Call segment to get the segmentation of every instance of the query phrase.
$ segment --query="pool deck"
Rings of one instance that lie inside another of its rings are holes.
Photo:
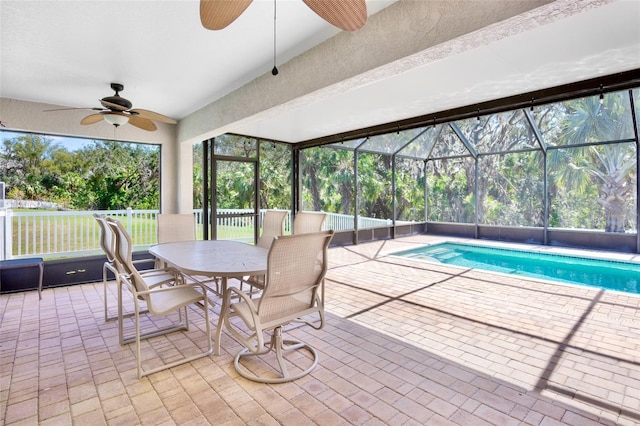
[[[311,375],[291,383],[278,385],[257,384],[238,377],[231,360],[240,347],[228,333],[223,333],[221,356],[212,356],[137,380],[133,346],[119,346],[116,323],[104,323],[101,283],[44,290],[42,302],[34,291],[0,296],[1,329],[0,342],[0,424],[13,425],[107,424],[112,425],[144,424],[365,425],[581,425],[603,424],[636,425],[640,423],[640,296],[579,286],[560,284],[420,262],[387,255],[392,252],[446,239],[441,237],[417,236],[330,249],[330,267],[326,283],[327,325],[321,331],[297,327],[288,333],[312,344],[320,353],[320,362]],[[196,309],[190,317],[197,325],[187,334],[175,333],[144,349],[163,353],[201,342],[204,316]],[[609,255],[620,260],[640,261],[640,255]]]

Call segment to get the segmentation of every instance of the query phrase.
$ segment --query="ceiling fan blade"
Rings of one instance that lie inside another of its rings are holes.
[[[136,115],[131,115],[129,119],[129,124],[144,130],[149,131],[153,131],[157,130],[156,125],[150,120],[146,118]]]
[[[345,31],[354,31],[363,27],[367,20],[366,0],[303,0],[306,5],[322,18],[331,24]]]
[[[104,108],[95,107],[77,108],[73,108],[69,107],[71,108],[62,108],[43,110],[43,112],[63,111],[68,110],[85,110],[100,111],[104,111]]]
[[[156,121],[172,124],[176,124],[178,122],[171,118],[155,112],[143,109],[133,109],[129,111],[132,114],[137,115],[144,118]]]
[[[219,30],[225,28],[241,15],[247,7],[251,4],[252,0],[200,0],[200,17],[202,25],[207,29],[212,30]]]
[[[103,114],[99,113],[95,114],[92,114],[85,117],[81,120],[80,124],[85,125],[89,125],[97,123],[104,119]]]
[[[128,109],[127,107],[101,99],[100,102],[104,107],[110,110],[125,111]]]

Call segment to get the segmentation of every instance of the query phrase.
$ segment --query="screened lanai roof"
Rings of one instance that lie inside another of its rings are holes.
[[[635,142],[633,117],[640,117],[640,89],[634,89],[631,97],[628,90],[624,90],[527,108],[521,108],[441,123],[390,132],[328,144],[328,147],[395,156],[419,160],[450,157],[473,156],[492,153],[545,150],[549,147],[607,142]],[[495,143],[498,133],[503,143]],[[565,125],[573,121],[574,125]]]

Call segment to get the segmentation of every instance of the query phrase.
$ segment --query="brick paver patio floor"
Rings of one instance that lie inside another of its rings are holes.
[[[326,286],[327,325],[319,332],[308,327],[293,328],[288,334],[312,344],[319,351],[320,361],[313,373],[294,382],[276,385],[258,384],[239,377],[231,363],[240,346],[226,331],[222,339],[223,354],[209,357],[137,380],[133,345],[119,346],[116,322],[104,322],[102,283],[43,290],[42,302],[34,291],[0,296],[0,425],[52,425],[198,425],[203,424],[308,425],[403,425],[446,424],[469,425],[640,424],[640,296],[569,285],[562,285],[407,260],[387,255],[392,251],[409,248],[443,238],[417,236],[331,249]],[[188,332],[156,338],[142,347],[152,363],[155,356],[174,356],[180,349],[203,344],[204,315],[195,307],[189,316],[196,325]],[[115,309],[115,284],[111,284],[110,305]]]

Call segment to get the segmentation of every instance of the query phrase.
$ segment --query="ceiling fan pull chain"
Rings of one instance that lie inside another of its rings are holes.
[[[276,0],[274,0],[274,66],[272,70],[272,75],[276,76],[279,72],[276,66]]]

